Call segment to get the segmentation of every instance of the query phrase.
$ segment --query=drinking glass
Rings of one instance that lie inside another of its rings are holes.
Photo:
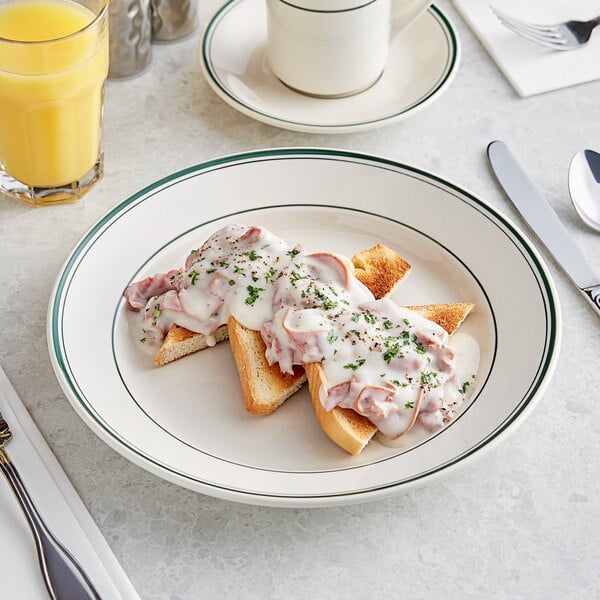
[[[103,173],[102,122],[104,86],[108,71],[109,56],[108,33],[108,0],[0,0],[0,192],[33,205],[43,205],[76,201],[100,179]]]

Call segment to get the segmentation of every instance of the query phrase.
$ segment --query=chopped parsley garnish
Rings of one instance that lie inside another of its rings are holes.
[[[296,249],[294,249],[290,251],[289,250],[288,254],[291,258],[295,258],[300,252],[300,250]]]
[[[418,341],[415,345],[416,352],[419,354],[425,354],[426,352],[426,351],[425,347],[419,342]]]
[[[392,379],[391,383],[392,383],[397,387],[406,387],[409,385],[406,382],[402,383],[396,379]]]
[[[375,324],[377,319],[368,309],[363,312],[363,316],[365,320],[368,324]]]
[[[272,267],[267,272],[265,275],[265,278],[268,283],[272,278],[273,278],[277,271]]]
[[[308,275],[301,275],[296,271],[292,271],[291,276],[291,280],[290,280],[292,285],[295,286],[297,281],[304,279],[308,279]]]
[[[421,374],[420,378],[422,383],[427,385],[433,383],[434,381],[437,377],[437,373],[432,371],[423,371]]]
[[[404,407],[407,409],[413,409],[414,407],[414,403],[413,401],[409,401],[405,403]]]
[[[389,348],[384,352],[383,357],[386,363],[390,364],[391,360],[398,355],[400,348],[400,347],[396,345]]]
[[[157,321],[157,319],[160,317],[161,313],[160,304],[156,304],[152,316],[153,320],[152,321],[152,325],[156,327]]]
[[[393,326],[393,322],[390,320],[388,319],[383,322],[383,327],[387,330],[391,329]]]
[[[191,283],[191,285],[195,285],[199,277],[199,274],[194,270],[193,270],[188,273],[188,277],[190,277]]]
[[[328,343],[333,344],[338,338],[338,336],[336,336],[334,331],[333,329],[329,331],[327,338]]]
[[[245,300],[245,304],[252,305],[257,300],[260,294],[260,292],[264,291],[264,288],[258,288],[250,285],[246,288],[249,295],[248,296]]]
[[[356,359],[358,360],[354,363],[349,363],[343,366],[343,368],[352,370],[356,370],[366,362],[366,359]]]
[[[338,302],[333,300],[328,297],[319,289],[315,289],[314,292],[315,297],[322,302],[321,307],[325,310],[330,310],[338,306]]]
[[[458,391],[462,394],[464,395],[466,392],[470,384],[471,383],[467,381],[462,384]]]
[[[397,342],[396,344],[397,338],[394,336],[389,336],[385,338],[384,343],[386,347],[386,348],[390,348],[394,346],[397,346]]]
[[[232,286],[236,284],[235,280],[231,279],[228,282],[229,286]]]
[[[250,261],[256,261],[259,257],[254,250],[250,250],[252,251],[246,252],[243,254],[248,257]]]
[[[244,275],[244,271],[243,270],[239,265],[234,265],[234,273]]]

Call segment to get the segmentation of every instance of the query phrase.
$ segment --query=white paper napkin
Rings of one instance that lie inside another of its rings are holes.
[[[600,3],[596,0],[580,0],[576,2],[566,2],[562,0],[547,0],[543,2],[524,2],[520,0],[454,0],[455,7],[486,49],[517,93],[524,97],[600,79],[600,26],[594,33],[586,46],[572,51],[556,51],[541,46],[519,36],[503,26],[490,9],[490,4],[499,10],[516,17],[539,23],[556,23],[568,20],[586,20],[600,15]]]
[[[77,558],[90,577],[102,598],[108,600],[140,600],[138,596],[101,533],[28,413],[3,371],[0,368],[0,410],[11,428],[13,438],[6,448],[25,482],[35,504],[56,536]],[[48,600],[48,595],[40,571],[32,535],[23,514],[4,476],[0,475],[0,537],[3,549],[0,570],[2,582],[2,597],[7,599]]]

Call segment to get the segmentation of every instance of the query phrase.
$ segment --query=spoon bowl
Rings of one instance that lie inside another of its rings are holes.
[[[576,211],[585,224],[600,233],[600,154],[592,150],[586,149],[577,153],[572,159],[569,170],[569,190],[572,203]]]

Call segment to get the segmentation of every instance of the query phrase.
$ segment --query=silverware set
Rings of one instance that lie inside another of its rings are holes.
[[[487,150],[490,163],[497,178],[507,195],[530,227],[554,257],[571,280],[592,304],[600,317],[600,278],[592,270],[556,214],[535,187],[505,144],[499,140],[490,143]],[[594,30],[600,23],[600,16],[586,21],[571,20],[553,24],[538,24],[518,18],[491,6],[491,10],[503,25],[523,38],[553,50],[565,51],[580,48],[588,43]],[[600,231],[600,154],[587,149],[576,154],[572,160],[569,171],[569,189],[572,203],[581,220],[594,230]]]

